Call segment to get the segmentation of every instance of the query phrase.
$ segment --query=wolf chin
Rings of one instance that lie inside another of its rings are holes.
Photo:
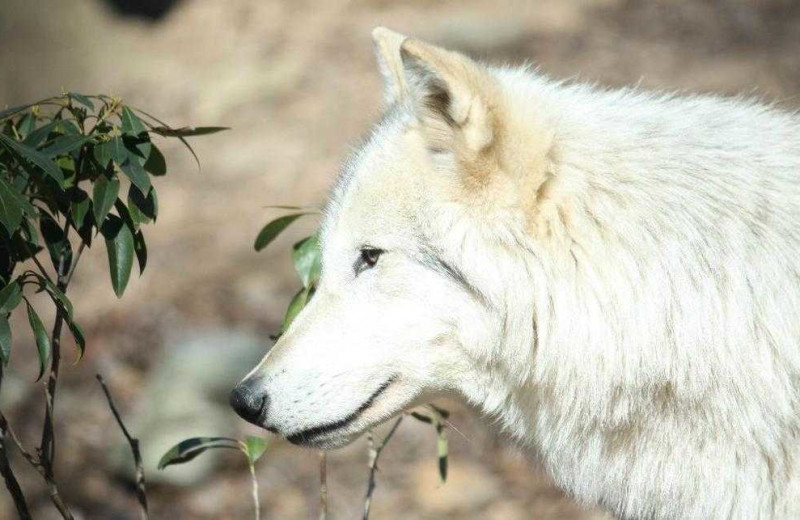
[[[323,274],[315,297],[263,360],[233,391],[230,402],[244,418],[302,445],[333,449],[349,442],[369,428],[417,404],[445,395],[458,395],[478,408],[537,456],[559,487],[586,504],[600,504],[622,519],[800,519],[800,118],[748,99],[650,93],[635,89],[609,90],[573,82],[554,81],[531,69],[487,67],[464,56],[378,27],[373,34],[379,66],[385,80],[385,114],[343,168],[326,209],[322,229]]]

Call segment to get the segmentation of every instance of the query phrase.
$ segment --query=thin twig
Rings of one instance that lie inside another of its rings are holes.
[[[327,470],[327,456],[325,451],[320,451],[320,511],[319,520],[327,520],[328,506]]]
[[[23,246],[28,254],[42,274],[43,277],[52,283],[52,280],[44,267],[36,256],[32,251],[25,240],[21,240]]]
[[[121,100],[116,99],[112,97],[111,100],[111,104],[105,105],[106,110],[102,114],[97,117],[97,120],[94,125],[89,134],[94,134],[100,124],[110,115],[114,114],[119,105]]]
[[[392,427],[379,446],[375,447],[373,434],[370,430],[368,434],[369,450],[369,476],[367,492],[365,498],[363,520],[368,520],[374,491],[376,487],[376,476],[378,469],[378,460],[383,450],[397,430],[404,417],[402,414],[395,422]]]
[[[6,446],[6,440],[9,428],[4,416],[0,417],[0,472],[5,482],[6,487],[11,495],[20,520],[31,520],[31,516],[28,507],[26,499],[22,490],[11,467]],[[0,385],[2,384],[3,374],[3,367],[0,363]]]
[[[255,466],[252,462],[248,460],[248,463],[251,476],[252,486],[252,498],[254,506],[254,520],[260,520],[260,506],[259,497],[258,482],[257,477],[255,471]]]
[[[53,478],[52,473],[44,476],[47,486],[50,498],[56,508],[65,520],[75,520],[69,508],[61,496],[57,486]]]
[[[51,356],[50,371],[46,388],[46,410],[39,453],[40,460],[48,487],[48,491],[51,499],[65,520],[73,520],[73,515],[61,497],[54,478],[55,443],[54,426],[54,408],[60,363],[60,340],[65,317],[63,308],[57,306],[57,311],[51,339]],[[66,265],[66,255],[62,252],[59,258],[57,270],[57,286],[62,292],[66,291],[68,285],[66,276],[69,271],[73,271],[77,261],[77,257],[70,265]],[[69,220],[65,221],[63,232],[64,236],[68,236],[70,225]]]
[[[57,306],[57,311],[51,337],[51,357],[50,370],[47,383],[45,387],[46,393],[46,411],[40,447],[42,461],[45,467],[52,466],[55,455],[53,411],[60,365],[60,342],[64,319],[64,314],[61,308]],[[65,286],[62,282],[61,274],[59,274],[58,288],[63,291]]]
[[[4,438],[9,437],[16,445],[20,452],[29,464],[37,470],[45,481],[51,500],[63,518],[72,520],[72,516],[68,507],[61,497],[52,475],[52,471],[45,466],[41,458],[36,458],[25,449],[8,423],[4,415],[0,412],[0,432],[1,430]]]
[[[116,407],[112,397],[101,375],[97,373],[96,377],[106,397],[109,406],[116,421],[129,444],[133,455],[136,471],[136,486],[137,496],[140,508],[140,520],[149,520],[145,477],[143,465],[139,447],[139,440],[131,435],[125,425]]]
[[[87,244],[81,238],[81,242],[76,253],[69,270],[65,277],[64,282],[65,287],[69,284],[75,271],[78,262]]]
[[[4,438],[10,438],[27,462],[35,469],[41,473],[42,470],[40,462],[31,454],[26,450],[8,422],[4,414],[0,411],[0,429]]]
[[[0,472],[5,482],[6,487],[11,495],[20,520],[32,520],[24,494],[11,468],[7,453],[6,445],[5,432],[0,432],[0,468]]]

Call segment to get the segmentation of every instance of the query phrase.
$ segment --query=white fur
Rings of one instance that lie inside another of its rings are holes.
[[[330,204],[324,226],[322,285],[310,305],[256,370],[271,401],[266,424],[285,434],[337,420],[356,410],[379,385],[393,375],[397,378],[353,423],[310,444],[326,447],[339,446],[406,407],[446,393],[457,393],[478,406],[539,457],[559,486],[585,503],[601,504],[623,519],[800,519],[800,121],[797,116],[747,99],[656,94],[633,90],[608,91],[586,85],[556,82],[524,69],[486,69],[495,83],[494,102],[502,120],[504,161],[485,192],[465,192],[456,154],[429,150],[412,102],[395,104],[349,163]],[[429,249],[461,272],[480,294],[475,295],[419,258]],[[352,268],[364,243],[386,250],[375,267],[355,276]],[[548,180],[546,195],[531,193],[531,165],[546,165],[532,177]]]

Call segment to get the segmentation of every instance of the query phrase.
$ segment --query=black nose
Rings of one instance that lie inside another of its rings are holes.
[[[268,396],[264,393],[256,393],[247,382],[242,382],[235,387],[231,392],[229,399],[229,403],[236,413],[249,422],[260,426],[264,418],[268,403]]]

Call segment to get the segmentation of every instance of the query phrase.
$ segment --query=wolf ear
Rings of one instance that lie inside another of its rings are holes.
[[[379,26],[373,32],[378,61],[385,80],[385,99],[388,105],[398,102],[409,102],[423,127],[430,149],[476,154],[492,144],[495,137],[491,111],[496,84],[494,79],[485,68],[464,55],[443,49],[397,33]]]
[[[408,96],[408,87],[405,77],[403,65],[400,53],[400,49],[403,42],[407,37],[383,27],[376,27],[371,34],[374,42],[374,48],[380,71],[384,80],[384,102],[389,106]]]

